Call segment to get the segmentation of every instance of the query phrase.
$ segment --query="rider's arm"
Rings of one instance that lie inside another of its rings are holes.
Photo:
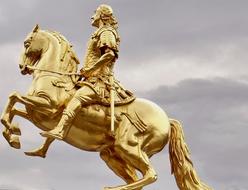
[[[106,64],[117,58],[117,47],[116,38],[112,31],[107,30],[101,33],[100,38],[98,46],[100,48],[101,52],[101,56],[97,62],[89,68],[84,68],[83,70],[84,74],[86,74],[95,70],[102,66],[104,64]]]
[[[102,55],[98,61],[93,65],[89,68],[85,68],[85,71],[92,71],[97,69],[102,65],[108,63],[114,59],[115,59],[115,54],[113,50],[108,47],[103,48],[105,49],[101,49]]]

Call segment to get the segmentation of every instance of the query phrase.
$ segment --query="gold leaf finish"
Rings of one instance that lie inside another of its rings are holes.
[[[11,93],[0,120],[4,126],[3,135],[11,147],[19,149],[21,145],[19,139],[21,132],[17,124],[11,123],[14,117],[19,116],[28,120],[44,132],[40,134],[46,138],[42,146],[32,151],[25,152],[26,155],[45,158],[50,145],[56,139],[64,141],[69,144],[82,150],[98,152],[110,169],[127,183],[116,187],[108,187],[104,189],[119,190],[140,190],[145,186],[156,181],[157,175],[150,161],[150,157],[160,151],[169,143],[169,150],[172,172],[175,176],[177,184],[180,190],[210,190],[211,188],[201,182],[194,169],[189,156],[189,151],[185,143],[182,128],[178,121],[169,119],[166,114],[159,106],[152,102],[144,99],[134,97],[133,93],[123,87],[114,77],[113,68],[118,58],[120,38],[117,29],[117,21],[110,6],[100,4],[92,18],[92,25],[97,28],[90,38],[85,56],[83,67],[78,74],[79,61],[71,45],[66,38],[57,32],[42,30],[37,24],[24,41],[24,50],[21,56],[20,70],[23,75],[29,74],[34,77],[26,96],[16,92]],[[24,110],[14,107],[17,102],[25,106]],[[136,171],[143,173],[140,180]]]

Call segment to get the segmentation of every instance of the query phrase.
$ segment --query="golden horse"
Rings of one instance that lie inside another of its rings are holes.
[[[137,98],[132,103],[115,107],[115,138],[110,134],[110,107],[99,105],[93,105],[86,107],[82,107],[81,111],[73,121],[71,128],[64,140],[67,143],[82,150],[99,152],[101,157],[112,171],[124,180],[127,184],[114,187],[105,187],[105,189],[120,190],[138,190],[147,185],[156,181],[157,177],[149,158],[163,149],[166,144],[169,143],[169,152],[172,171],[175,177],[178,186],[180,190],[210,190],[211,188],[204,184],[199,178],[194,170],[187,146],[184,140],[182,128],[179,122],[168,118],[165,112],[156,104],[144,99]],[[75,93],[78,88],[76,84],[78,80],[77,69],[79,62],[72,47],[69,43],[63,36],[56,32],[41,30],[37,25],[27,37],[24,43],[24,52],[22,55],[22,61],[19,66],[22,74],[33,74],[33,80],[27,95],[24,96],[16,92],[12,93],[9,97],[7,104],[1,116],[1,121],[4,126],[3,135],[10,145],[15,148],[20,148],[19,136],[21,132],[17,124],[11,124],[15,115],[20,116],[30,121],[37,127],[45,131],[53,129],[58,123],[62,115],[63,110]],[[44,157],[49,146],[54,140],[51,138],[47,138],[42,146],[34,152],[26,152],[27,155]],[[13,106],[18,102],[25,105],[25,110],[21,110]],[[138,171],[142,173],[142,177],[140,180],[136,172]]]

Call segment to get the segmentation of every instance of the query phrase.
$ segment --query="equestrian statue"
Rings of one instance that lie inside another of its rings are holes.
[[[127,184],[114,187],[105,187],[105,190],[140,190],[145,186],[156,181],[157,175],[150,161],[151,157],[162,150],[168,142],[169,146],[169,154],[172,173],[175,177],[177,185],[180,190],[212,190],[200,180],[193,166],[188,148],[184,140],[184,136],[181,124],[177,120],[169,119],[165,112],[156,104],[145,99],[136,98],[132,92],[124,88],[115,78],[113,69],[119,53],[120,37],[117,30],[118,24],[111,7],[104,4],[97,8],[92,18],[92,26],[96,27],[96,31],[92,35],[89,40],[85,56],[83,68],[78,72],[79,60],[67,39],[58,32],[42,30],[37,24],[24,41],[24,48],[19,66],[22,74],[29,74],[33,76],[33,81],[26,95],[15,92],[11,93],[1,117],[1,122],[4,126],[3,135],[11,147],[18,149],[21,147],[19,139],[21,131],[17,124],[11,122],[15,116],[20,116],[30,121],[37,127],[42,130],[41,135],[45,138],[44,142],[38,149],[24,153],[29,156],[37,156],[45,158],[50,145],[55,140],[61,140],[81,150],[99,152],[100,156],[114,173],[124,180]],[[25,109],[15,108],[16,102],[24,105]],[[137,171],[141,172],[142,178],[137,175]]]

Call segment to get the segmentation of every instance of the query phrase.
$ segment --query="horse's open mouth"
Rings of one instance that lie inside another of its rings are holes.
[[[34,67],[40,59],[40,54],[36,53],[27,53],[29,54],[23,53],[21,57],[21,64],[20,62],[19,67],[21,71],[21,72],[23,75],[28,74],[32,74],[34,70]]]

